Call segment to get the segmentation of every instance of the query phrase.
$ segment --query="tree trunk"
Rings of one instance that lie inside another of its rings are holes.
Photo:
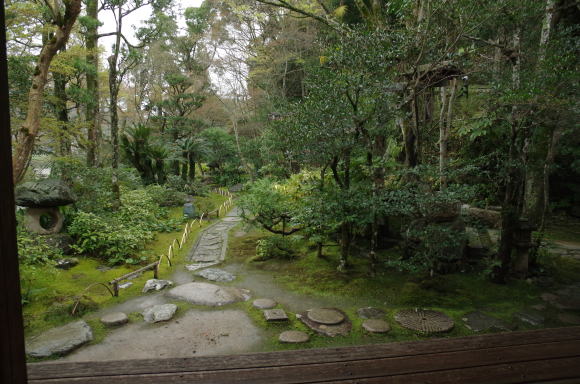
[[[120,83],[120,79],[118,79],[118,59],[120,50],[122,27],[122,9],[120,5],[118,11],[116,41],[113,54],[108,58],[109,66],[109,86],[110,98],[109,105],[112,148],[112,179],[113,207],[120,207],[120,190],[118,177],[119,157],[119,138],[118,115],[118,110],[117,106]]]
[[[189,160],[189,172],[188,179],[189,177],[189,182],[192,183],[195,181],[196,171],[196,164],[194,156],[193,157],[190,153]]]
[[[63,74],[53,72],[54,88],[54,94],[55,100],[54,104],[55,112],[55,116],[59,123],[59,128],[60,132],[59,137],[59,145],[58,152],[60,156],[67,156],[71,154],[71,148],[70,137],[68,131],[68,127],[69,121],[67,105],[66,85],[67,81],[66,76],[62,75]],[[61,52],[66,51],[66,46],[62,46]]]
[[[30,162],[35,143],[40,127],[40,121],[42,114],[42,108],[44,99],[43,95],[47,80],[50,64],[55,55],[66,43],[68,39],[72,28],[80,12],[81,4],[81,0],[71,0],[65,3],[65,9],[63,22],[57,26],[53,34],[42,47],[32,79],[32,84],[28,96],[28,108],[26,117],[19,130],[16,136],[14,155],[12,159],[13,167],[13,175],[15,184],[22,180]]]
[[[451,81],[451,92],[448,98],[447,95],[447,91],[445,87],[441,87],[441,107],[439,127],[440,128],[439,143],[440,147],[439,160],[440,182],[440,190],[446,189],[447,185],[447,178],[446,174],[447,170],[448,154],[448,143],[449,133],[451,129],[451,125],[453,114],[453,105],[456,93],[457,85],[457,78],[453,78]]]
[[[90,67],[86,74],[86,84],[89,97],[86,107],[87,138],[88,140],[86,161],[88,166],[97,166],[97,152],[100,128],[99,123],[99,97],[98,74],[98,55],[97,51],[98,47],[98,0],[88,0],[86,7],[87,17],[92,19],[87,28],[86,43],[87,52],[86,59]]]

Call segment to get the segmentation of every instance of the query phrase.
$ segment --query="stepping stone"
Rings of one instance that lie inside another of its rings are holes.
[[[125,289],[133,285],[133,282],[125,282],[127,283],[120,284],[118,287],[121,289]]]
[[[442,312],[432,310],[418,309],[406,309],[398,312],[394,317],[399,324],[405,328],[420,332],[429,334],[431,333],[446,332],[451,330],[454,326],[454,320]]]
[[[260,299],[257,299],[253,301],[253,305],[255,308],[262,309],[270,309],[274,308],[277,304],[276,301],[275,301],[271,299],[264,298]]]
[[[142,291],[142,293],[146,293],[152,290],[154,290],[158,291],[168,286],[174,285],[172,284],[174,283],[168,280],[151,279],[146,282]]]
[[[105,315],[100,319],[101,323],[102,323],[107,326],[117,326],[125,324],[129,321],[128,317],[125,313],[121,312],[113,312],[115,313],[110,313]]]
[[[264,316],[266,320],[267,321],[271,322],[278,321],[287,321],[289,320],[284,310],[280,309],[268,309],[263,311]]]
[[[307,311],[307,315],[308,319],[312,321],[320,324],[331,325],[335,325],[340,323],[346,319],[344,315],[336,310],[332,309],[322,308],[318,308],[316,309],[312,309]]]
[[[185,266],[186,269],[190,271],[194,271],[200,269],[205,268],[219,264],[219,262],[210,262],[208,263],[204,263],[190,264]]]
[[[68,353],[93,339],[92,328],[84,321],[77,321],[61,327],[51,329],[32,339],[26,344],[26,351],[29,356],[41,358],[53,355],[64,355]]]
[[[165,294],[171,298],[188,302],[192,304],[211,306],[220,306],[242,301],[247,301],[250,297],[249,291],[231,287],[222,287],[213,284],[200,282],[193,282],[174,287]]]
[[[475,332],[479,332],[489,330],[507,331],[509,328],[505,323],[498,319],[494,317],[490,316],[478,311],[474,311],[476,312],[471,312],[465,315],[462,319],[465,323],[465,326],[469,329]]]
[[[369,332],[374,333],[386,333],[390,331],[391,329],[390,325],[385,321],[380,319],[368,319],[363,322],[362,327]]]
[[[170,320],[174,315],[177,310],[177,306],[174,304],[164,304],[162,305],[156,305],[148,308],[144,310],[142,314],[145,321],[149,323],[153,323]]]
[[[196,273],[195,276],[199,276],[211,281],[222,282],[229,282],[235,279],[234,275],[226,271],[220,269],[212,268],[208,268]]]
[[[344,316],[344,320],[339,324],[335,325],[331,325],[321,324],[313,321],[309,319],[306,312],[295,314],[298,319],[312,330],[325,336],[333,337],[341,335],[348,335],[352,328],[352,324],[349,320],[345,313],[339,309],[333,308],[333,310],[337,311]]]
[[[538,305],[533,305],[529,308],[531,308],[538,311],[542,311],[546,310],[546,305],[542,304],[536,304]]]
[[[359,308],[357,311],[358,316],[361,318],[366,319],[380,319],[384,317],[386,312],[382,310],[382,309],[370,307],[365,307],[367,308]]]
[[[544,325],[544,316],[540,313],[536,311],[531,311],[527,310],[514,314],[514,317],[520,321],[529,324],[533,326],[540,326]]]
[[[309,336],[307,333],[300,331],[286,331],[281,333],[279,337],[279,341],[282,343],[304,343],[308,341],[309,341]]]
[[[551,293],[544,293],[540,295],[540,298],[544,301],[549,303],[553,303],[560,298],[556,295]]]
[[[563,323],[565,324],[572,325],[580,325],[580,316],[575,314],[569,313],[560,313],[558,316],[558,320]]]

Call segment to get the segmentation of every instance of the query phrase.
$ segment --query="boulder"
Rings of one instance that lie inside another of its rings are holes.
[[[146,293],[152,290],[158,291],[165,288],[165,287],[173,285],[173,282],[167,280],[153,279],[149,279],[145,284],[142,293]]]
[[[39,358],[48,357],[52,355],[64,355],[68,353],[93,339],[92,328],[84,321],[77,321],[61,327],[51,329],[32,339],[26,344],[26,351],[29,356]]]
[[[58,179],[46,179],[44,180],[24,183],[16,187],[15,194],[16,204],[20,206],[35,208],[57,207],[67,205],[75,202],[76,198],[73,193],[67,185]]]
[[[166,321],[171,319],[177,310],[177,306],[174,304],[164,304],[162,305],[156,305],[145,309],[142,314],[146,322],[150,323],[154,323],[162,321]]]

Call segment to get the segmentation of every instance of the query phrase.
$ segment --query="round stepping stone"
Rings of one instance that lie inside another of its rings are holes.
[[[177,310],[177,306],[174,304],[165,304],[161,305],[156,305],[148,308],[143,311],[143,316],[145,321],[149,323],[154,323],[162,321],[166,321],[171,319]]]
[[[567,313],[560,313],[558,316],[558,320],[563,323],[571,325],[580,325],[580,316],[575,314]]]
[[[300,331],[286,331],[282,333],[281,333],[279,337],[279,341],[282,343],[304,343],[308,341],[309,341],[309,335],[304,332]]]
[[[84,321],[77,321],[61,327],[51,329],[32,339],[26,345],[26,352],[29,356],[41,358],[53,355],[63,355],[68,353],[80,346],[92,340],[93,336],[91,327]]]
[[[308,319],[319,324],[332,325],[338,324],[344,321],[345,317],[343,314],[333,309],[320,308],[316,309],[312,309],[307,311],[307,315]]]
[[[262,309],[270,309],[274,308],[277,304],[276,301],[275,301],[271,299],[264,298],[260,299],[257,299],[253,301],[253,305],[255,308]]]
[[[380,319],[384,317],[385,313],[386,312],[381,309],[372,307],[368,307],[364,308],[359,308],[357,311],[358,316],[364,319]]]
[[[391,328],[390,326],[386,321],[378,319],[368,319],[363,322],[362,327],[369,332],[374,333],[385,333],[389,332]]]
[[[109,326],[117,326],[125,324],[129,321],[128,317],[125,313],[121,312],[113,312],[115,313],[110,313],[103,316],[100,320],[104,325]]]
[[[453,320],[442,312],[430,310],[414,309],[407,310],[402,310],[395,315],[395,319],[399,324],[405,328],[425,333],[430,333],[445,332],[450,330],[453,328],[454,324]]]

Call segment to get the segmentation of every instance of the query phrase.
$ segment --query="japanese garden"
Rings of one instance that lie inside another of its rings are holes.
[[[573,0],[5,0],[5,6],[13,178],[15,184],[18,254],[27,361],[90,361],[188,357],[366,345],[576,326],[580,325],[580,147],[579,112],[580,2]]]

